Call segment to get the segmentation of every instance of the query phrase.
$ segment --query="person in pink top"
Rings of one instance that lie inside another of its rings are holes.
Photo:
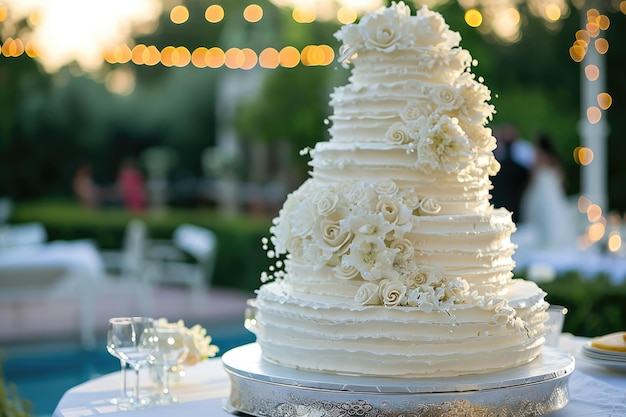
[[[134,160],[129,158],[128,158],[123,161],[118,174],[118,185],[124,207],[134,212],[143,211],[146,207],[147,202],[145,186],[145,181],[143,173],[139,170]]]

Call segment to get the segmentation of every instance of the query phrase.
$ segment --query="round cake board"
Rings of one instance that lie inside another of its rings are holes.
[[[540,356],[529,364],[501,371],[485,374],[443,378],[389,378],[319,373],[283,367],[262,359],[260,346],[256,342],[231,349],[223,355],[222,360],[231,382],[231,391],[225,410],[234,414],[241,414],[259,417],[273,416],[288,417],[335,417],[352,416],[375,417],[437,417],[442,416],[488,417],[519,417],[542,416],[565,407],[569,399],[568,380],[575,367],[574,358],[566,352],[550,347],[544,347]]]

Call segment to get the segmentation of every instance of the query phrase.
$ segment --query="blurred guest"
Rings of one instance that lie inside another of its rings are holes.
[[[91,208],[97,207],[100,203],[100,190],[93,180],[92,175],[92,168],[90,164],[86,163],[81,163],[76,170],[73,179],[73,190],[79,201],[85,206]]]
[[[517,130],[513,125],[506,124],[494,129],[494,134],[498,142],[497,150],[494,153],[501,166],[500,170],[496,176],[492,177],[492,202],[495,207],[503,207],[512,212],[513,221],[519,222],[522,217],[521,214],[522,208],[521,204],[522,198],[530,178],[530,173],[529,164],[532,159],[532,152],[528,152],[527,147],[524,146],[525,141],[519,139]]]
[[[536,138],[534,142],[536,156],[529,185],[524,195],[522,204],[523,210],[522,224],[532,228],[537,237],[537,247],[556,249],[572,244],[576,237],[576,229],[572,221],[572,211],[565,190],[565,178],[560,159],[551,139],[547,134],[541,133]]]
[[[146,207],[147,202],[144,177],[142,172],[141,172],[132,158],[128,158],[123,161],[118,173],[117,182],[124,207],[134,212],[143,211]]]

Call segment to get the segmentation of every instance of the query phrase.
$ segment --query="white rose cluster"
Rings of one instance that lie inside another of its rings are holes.
[[[339,58],[340,62],[346,62],[361,50],[377,50],[383,52],[390,52],[396,49],[405,49],[431,47],[436,48],[452,48],[458,46],[460,42],[460,35],[456,32],[451,31],[440,14],[429,10],[424,6],[418,11],[415,16],[411,16],[410,9],[403,1],[397,3],[393,2],[391,6],[387,8],[383,7],[373,13],[367,15],[357,23],[343,26],[334,36],[343,43]]]
[[[376,282],[368,282],[361,285],[355,297],[355,301],[364,305],[384,305],[388,307],[397,306],[403,306],[414,307],[421,311],[428,313],[435,311],[448,311],[453,304],[465,303],[469,294],[469,284],[459,277],[449,278],[444,276],[443,272],[435,269],[418,266],[410,276],[405,276],[398,279],[383,279]]]
[[[310,265],[316,270],[324,267],[332,269],[334,276],[341,280],[358,279],[370,282],[386,279],[410,279],[418,269],[413,258],[415,250],[411,241],[405,238],[416,223],[415,215],[435,215],[440,208],[432,197],[419,198],[413,189],[400,189],[394,181],[386,180],[375,182],[354,181],[346,183],[324,184],[309,179],[298,189],[289,195],[279,214],[270,230],[273,249],[268,251],[269,256],[277,258],[285,257]],[[284,275],[279,271],[272,271],[275,278]]]
[[[494,175],[499,168],[492,152],[497,145],[490,129],[484,126],[491,118],[494,111],[493,106],[487,103],[490,98],[490,91],[484,86],[465,73],[460,82],[452,85],[441,85],[422,89],[423,100],[412,100],[406,103],[400,115],[402,121],[393,123],[386,132],[385,139],[389,144],[407,147],[407,152],[416,154],[416,168],[429,172],[440,170],[450,173],[458,172],[477,162],[478,158],[488,158],[487,168],[490,175]]]

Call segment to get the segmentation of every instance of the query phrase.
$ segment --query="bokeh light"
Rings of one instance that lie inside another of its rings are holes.
[[[589,107],[588,107],[586,112],[588,121],[592,124],[596,124],[599,123],[602,118],[602,114],[600,109],[598,107],[593,106]]]
[[[612,104],[612,97],[607,93],[602,93],[598,94],[597,99],[599,105],[602,110],[607,110]]]
[[[259,58],[259,65],[264,68],[272,69],[277,68],[280,64],[280,56],[279,52],[275,49],[270,47],[265,49],[260,53]]]
[[[586,66],[584,70],[586,78],[590,81],[594,81],[598,79],[599,75],[599,68],[595,65],[591,64]]]
[[[557,21],[561,18],[562,14],[561,10],[559,6],[553,3],[552,3],[545,5],[545,15],[548,20],[553,21]]]
[[[206,56],[207,58],[208,49],[205,47],[198,47],[192,52],[191,59],[191,64],[198,68],[203,68],[207,67]]]
[[[297,66],[300,62],[300,53],[295,47],[291,46],[283,47],[279,53],[280,57],[280,64],[282,67],[291,68]]]
[[[208,7],[207,8],[205,12],[205,18],[208,22],[213,23],[217,23],[223,20],[224,16],[224,9],[219,5],[212,5]]]
[[[307,7],[295,7],[292,12],[292,17],[296,22],[301,23],[311,23],[315,21],[316,17],[316,13],[315,9]]]
[[[605,38],[600,38],[595,40],[594,45],[598,53],[602,54],[606,54],[608,52],[609,46],[608,42]]]
[[[621,248],[622,244],[622,240],[620,234],[617,232],[611,232],[608,239],[607,246],[610,252],[618,252]]]
[[[478,27],[482,24],[483,20],[482,14],[476,9],[470,9],[465,12],[464,18],[466,23],[471,27]]]
[[[182,5],[176,5],[178,6],[173,7],[171,11],[170,12],[170,19],[173,23],[177,24],[181,24],[186,22],[189,18],[189,13],[188,8]]]
[[[31,58],[35,58],[38,57],[38,53],[36,45],[33,41],[29,41],[26,43],[25,50],[26,54]]]
[[[1,48],[2,55],[6,57],[18,57],[25,52],[25,48],[23,42],[19,39],[7,38]]]
[[[342,24],[348,24],[352,23],[356,21],[358,17],[356,10],[352,7],[344,6],[339,8],[337,12],[337,20]]]
[[[205,56],[205,61],[207,66],[211,68],[218,68],[224,65],[225,59],[225,53],[221,48],[217,47],[209,48]]]
[[[590,204],[587,209],[586,212],[588,220],[590,223],[594,223],[599,221],[602,217],[602,209],[599,205],[595,204]]]
[[[585,166],[590,164],[593,160],[594,156],[592,149],[585,147],[575,147],[573,154],[574,161],[578,164]]]
[[[240,69],[244,70],[248,70],[251,69],[257,65],[258,59],[256,52],[249,48],[244,48],[241,50],[244,56],[244,60],[240,67]]]
[[[129,67],[121,67],[108,73],[105,78],[105,88],[113,93],[125,96],[130,94],[134,91],[136,82],[134,73]]]
[[[250,4],[244,9],[243,14],[244,19],[249,22],[253,23],[257,22],[261,20],[263,16],[263,9],[257,4]]]
[[[593,242],[597,242],[601,240],[604,236],[605,234],[606,228],[604,224],[600,222],[597,222],[592,224],[588,226],[587,231],[587,235],[589,239]]]
[[[237,48],[229,48],[225,53],[225,58],[224,65],[231,69],[236,69],[241,68],[245,61],[245,56],[241,49]]]
[[[587,211],[591,205],[592,203],[586,196],[582,195],[578,197],[577,203],[578,211],[581,213],[587,213]]]
[[[309,45],[302,49],[301,56],[301,60],[303,65],[308,66],[320,66],[329,65],[334,59],[334,53],[331,48],[327,45]]]

